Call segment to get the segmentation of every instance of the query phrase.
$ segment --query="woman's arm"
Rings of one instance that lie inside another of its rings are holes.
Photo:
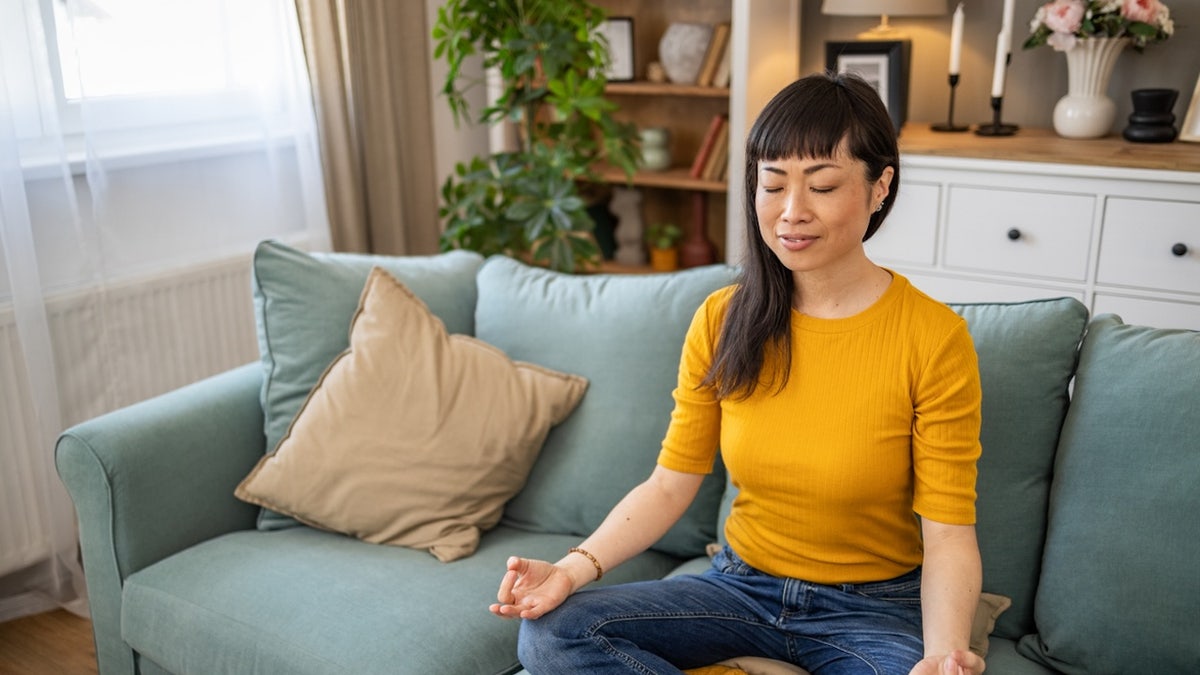
[[[984,672],[984,661],[969,650],[970,633],[979,598],[982,576],[982,566],[974,525],[950,525],[922,518],[922,525],[925,550],[921,588],[925,658],[912,673],[955,673],[972,674]]]
[[[681,516],[694,499],[705,476],[671,470],[658,465],[648,479],[631,490],[612,510],[595,532],[580,544],[579,548],[591,554],[595,561],[581,553],[569,553],[553,565],[546,562],[514,557],[508,561],[508,568],[499,590],[497,603],[491,606],[491,611],[501,617],[535,619],[554,609],[571,594],[597,578],[597,565],[606,572],[645,550],[660,539]]]

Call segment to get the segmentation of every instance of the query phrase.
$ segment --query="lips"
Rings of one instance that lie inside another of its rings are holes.
[[[817,239],[815,236],[796,234],[790,235],[778,235],[781,246],[786,250],[791,251],[801,251],[811,246]]]

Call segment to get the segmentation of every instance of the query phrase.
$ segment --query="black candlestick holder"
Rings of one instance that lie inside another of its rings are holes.
[[[959,74],[952,74],[948,76],[950,89],[949,100],[948,117],[947,122],[943,123],[934,124],[930,127],[933,131],[944,132],[962,132],[967,131],[969,127],[964,125],[956,125],[953,119],[955,103],[955,96],[956,88],[959,82]]]
[[[991,101],[991,106],[993,110],[993,117],[992,121],[980,124],[975,133],[982,136],[1010,136],[1015,134],[1019,127],[1014,124],[1007,124],[1002,122],[1002,107],[1003,97],[992,96]]]

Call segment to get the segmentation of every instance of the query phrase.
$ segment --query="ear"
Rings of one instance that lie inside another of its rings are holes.
[[[878,180],[873,183],[872,188],[872,204],[878,204],[883,202],[890,193],[890,186],[895,172],[893,166],[886,166],[882,172]]]

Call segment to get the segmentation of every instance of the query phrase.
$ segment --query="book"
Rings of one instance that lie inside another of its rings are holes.
[[[713,87],[726,88],[730,86],[731,74],[731,58],[730,53],[731,51],[728,39],[726,45],[713,77],[712,84]]]
[[[700,177],[706,180],[720,180],[724,168],[728,161],[729,126],[727,122],[722,124]]]
[[[689,175],[693,178],[701,178],[721,128],[727,124],[727,116],[723,114],[716,114],[712,119],[690,168]]]
[[[714,25],[712,34],[696,82],[697,86],[712,86],[713,79],[723,54],[726,52],[730,34],[730,23],[719,23]]]

